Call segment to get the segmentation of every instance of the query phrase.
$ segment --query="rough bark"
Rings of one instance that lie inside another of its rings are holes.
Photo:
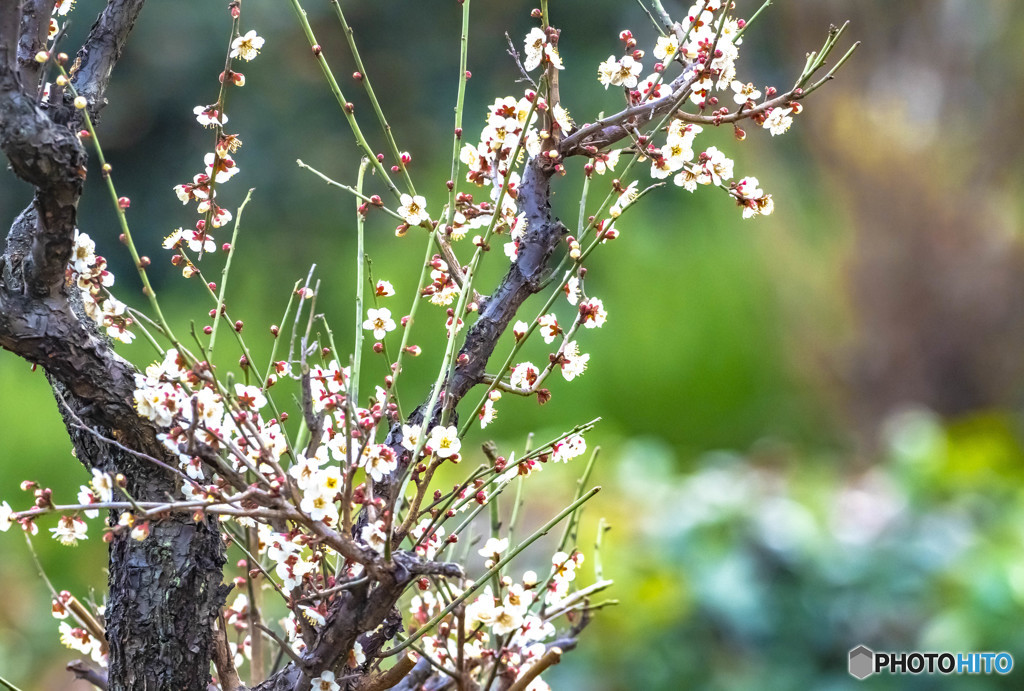
[[[127,492],[140,501],[158,501],[179,495],[174,477],[157,466],[102,440],[115,438],[123,447],[173,463],[156,439],[156,429],[133,410],[134,368],[114,353],[110,344],[74,305],[75,291],[64,284],[65,269],[71,252],[79,200],[86,172],[87,156],[75,133],[81,126],[80,115],[57,95],[50,104],[38,103],[41,66],[31,58],[42,46],[51,3],[30,0],[0,3],[0,146],[15,173],[36,188],[32,202],[12,223],[0,262],[0,346],[45,369],[79,460],[88,467],[125,475]],[[114,539],[110,547],[109,600],[105,615],[110,655],[108,686],[111,690],[156,689],[207,691],[213,621],[229,589],[221,585],[224,550],[214,518],[195,523],[190,515],[172,515],[152,522],[150,538],[140,543],[125,534]],[[142,5],[142,0],[111,0],[99,16],[76,60],[73,83],[89,100],[91,116],[99,115],[109,78]]]

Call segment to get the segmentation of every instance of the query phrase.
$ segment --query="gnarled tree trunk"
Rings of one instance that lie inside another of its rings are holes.
[[[155,461],[174,463],[158,442],[154,425],[138,416],[133,408],[134,368],[117,355],[75,303],[75,288],[65,285],[65,271],[72,249],[78,203],[86,173],[87,155],[75,133],[82,125],[80,116],[55,86],[49,103],[39,103],[41,67],[33,58],[45,45],[52,0],[11,0],[0,3],[0,144],[15,173],[35,187],[34,199],[12,224],[0,262],[0,346],[45,369],[79,460],[88,467],[124,475],[126,491],[139,501],[164,501],[179,495],[173,475]],[[108,688],[207,691],[214,619],[229,589],[221,584],[224,549],[214,517],[195,522],[190,514],[173,514],[152,523],[150,538],[140,542],[123,533],[111,541],[106,628],[110,655]],[[95,119],[104,102],[105,87],[142,5],[142,0],[111,0],[99,16],[79,54],[71,82],[89,102],[90,113]]]

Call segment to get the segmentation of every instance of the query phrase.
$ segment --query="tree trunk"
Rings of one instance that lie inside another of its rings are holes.
[[[138,416],[133,407],[135,368],[114,353],[110,344],[76,305],[76,287],[64,285],[88,157],[75,134],[83,122],[66,97],[44,105],[36,102],[42,66],[32,58],[44,45],[52,1],[0,2],[0,144],[15,173],[36,187],[34,200],[13,222],[0,258],[0,346],[45,369],[79,460],[86,466],[125,476],[125,490],[138,501],[161,501],[181,497],[175,476],[164,467],[177,464],[157,440],[155,426]],[[108,685],[111,690],[142,689],[206,691],[210,680],[212,625],[230,587],[221,585],[224,549],[215,517],[194,521],[191,514],[178,514],[152,521],[148,539],[137,542],[125,530],[111,541],[109,556],[109,598],[105,613],[109,655]],[[94,119],[102,107],[109,77],[142,5],[142,0],[110,0],[99,16],[79,54],[73,84],[90,102],[89,112]]]

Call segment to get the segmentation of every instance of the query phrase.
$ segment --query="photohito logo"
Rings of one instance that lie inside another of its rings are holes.
[[[973,652],[967,653],[937,652],[875,652],[862,644],[849,651],[848,672],[856,678],[862,680],[875,673],[887,672],[891,674],[988,674],[997,673],[1003,675],[1008,674],[1013,668],[1013,656],[1006,652]]]

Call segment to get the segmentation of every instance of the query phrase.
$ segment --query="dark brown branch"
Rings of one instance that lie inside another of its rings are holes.
[[[514,683],[509,687],[509,691],[524,691],[533,681],[536,678],[549,667],[560,662],[563,651],[557,647],[550,647],[544,654],[541,659],[536,662]]]
[[[79,94],[85,96],[90,104],[90,114],[95,116],[106,103],[104,97],[114,66],[120,58],[126,41],[143,6],[145,0],[109,0],[106,6],[97,18],[85,43],[79,51],[76,58],[78,66],[73,76],[73,82]]]
[[[222,691],[236,691],[243,687],[234,664],[226,632],[222,617],[215,628],[212,649],[212,661],[217,671]]]
[[[567,231],[564,225],[552,218],[549,199],[551,172],[538,157],[528,161],[519,190],[519,205],[527,220],[526,235],[520,246],[517,258],[502,281],[480,308],[478,318],[467,334],[460,356],[461,364],[457,365],[445,390],[444,406],[452,410],[471,388],[482,381],[487,363],[497,344],[499,338],[527,298],[541,290],[550,269],[550,259]]]
[[[681,75],[667,85],[669,93],[665,96],[628,107],[620,112],[584,126],[562,141],[558,150],[562,157],[593,153],[587,149],[594,146],[595,151],[609,146],[627,137],[636,129],[641,128],[656,118],[664,115],[679,105],[699,75],[693,72],[694,66],[690,65]]]
[[[0,64],[0,149],[7,155],[14,173],[37,188],[32,208],[22,213],[12,227],[8,240],[8,255],[12,250],[23,255],[15,258],[16,266],[18,285],[8,284],[8,288],[20,289],[36,297],[42,297],[57,293],[62,286],[65,267],[70,257],[78,203],[86,172],[86,156],[80,142],[68,128],[54,123],[35,105],[35,94],[25,94],[16,71]]]
[[[21,33],[18,43],[17,58],[19,76],[24,87],[30,91],[34,91],[38,83],[42,65],[34,59],[36,54],[45,48],[49,30],[49,21],[54,4],[52,0],[27,0],[22,2]],[[11,5],[19,4],[16,0]]]
[[[425,657],[421,657],[414,666],[412,670],[399,684],[394,687],[395,691],[412,691],[420,689],[422,684],[430,677],[432,668],[429,660]]]
[[[367,678],[358,686],[356,691],[383,691],[393,688],[409,675],[413,670],[418,659],[411,652],[402,657],[389,669],[375,676]]]
[[[17,68],[16,64],[18,40],[21,30],[21,4],[17,0],[0,3],[0,70],[16,73]]]
[[[82,679],[92,684],[96,687],[104,691],[108,690],[107,675],[90,667],[85,661],[78,659],[71,662],[66,665],[66,669],[74,674],[76,679]]]

